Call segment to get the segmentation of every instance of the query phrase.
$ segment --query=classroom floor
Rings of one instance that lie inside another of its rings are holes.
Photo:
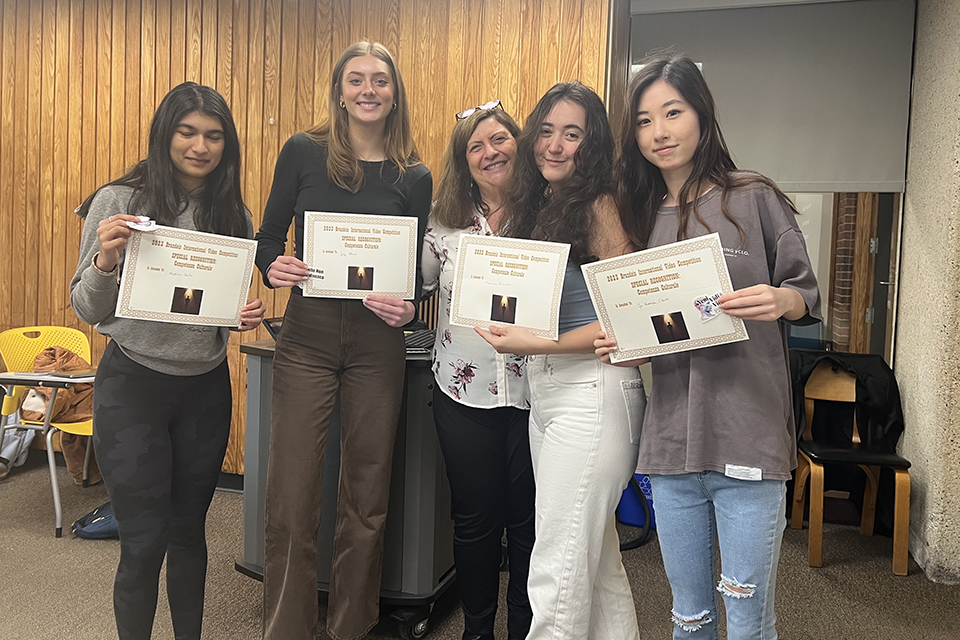
[[[892,540],[882,537],[861,537],[856,526],[826,525],[824,543],[825,566],[820,570],[807,567],[807,531],[786,530],[778,577],[777,608],[779,633],[782,639],[850,639],[955,640],[960,637],[955,613],[960,609],[960,587],[932,584],[912,561],[908,577],[894,577],[891,568]],[[62,539],[54,538],[54,516],[44,453],[34,450],[28,463],[0,482],[0,638],[27,640],[96,640],[117,638],[112,613],[112,584],[120,547],[117,541],[84,541],[66,533]],[[218,491],[208,517],[209,563],[204,639],[254,640],[260,638],[261,584],[233,570],[242,542],[242,495]],[[624,553],[624,563],[632,584],[643,639],[669,639],[671,631],[669,590],[655,539],[642,548]],[[102,485],[84,489],[74,485],[62,466],[59,474],[66,532],[74,520],[108,499]],[[434,606],[428,640],[460,640],[462,628],[455,588]],[[153,638],[174,638],[163,584]],[[399,639],[396,623],[384,617],[369,637],[373,640]],[[497,620],[498,638],[506,638],[504,610]]]

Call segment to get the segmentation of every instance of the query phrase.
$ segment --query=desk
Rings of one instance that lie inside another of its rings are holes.
[[[15,386],[34,387],[45,387],[53,389],[48,403],[43,424],[25,424],[21,421],[8,427],[13,428],[24,428],[39,431],[46,436],[47,455],[50,472],[56,519],[55,530],[57,539],[62,536],[62,512],[52,440],[54,431],[51,427],[52,413],[59,389],[66,389],[78,384],[92,384],[96,378],[92,374],[81,377],[62,377],[52,373],[8,372],[0,374],[0,385],[6,387],[6,396],[13,396]],[[91,447],[88,440],[87,452],[84,465],[84,484],[86,484],[87,470],[90,458]],[[8,426],[5,414],[0,421],[0,443],[2,443],[4,431]],[[14,409],[9,409],[11,416]]]
[[[393,615],[411,622],[408,618],[429,615],[429,607],[456,579],[453,564],[453,527],[450,515],[450,492],[432,416],[432,391],[434,382],[429,354],[408,354],[404,398],[397,432],[385,535],[381,592],[381,605],[418,608]],[[274,341],[269,339],[240,345],[240,351],[247,356],[247,406],[244,463],[244,537],[242,558],[236,563],[237,571],[262,580],[264,553],[264,534],[266,486],[270,436]],[[328,593],[336,511],[340,456],[340,424],[338,404],[331,422],[324,465],[321,522],[318,532],[317,589],[323,594]]]

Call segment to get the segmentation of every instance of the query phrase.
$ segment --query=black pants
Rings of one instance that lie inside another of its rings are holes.
[[[139,640],[151,637],[157,603],[159,575],[163,559],[167,558],[167,589],[176,640],[200,640],[207,559],[205,521],[226,449],[232,412],[232,399],[227,361],[204,375],[180,377],[160,373],[132,361],[111,340],[99,364],[94,389],[94,446],[108,492],[112,502],[120,534],[121,554],[114,587],[114,608],[120,640]]]
[[[523,640],[528,632],[532,617],[527,591],[530,554],[534,543],[535,491],[528,432],[529,411],[509,407],[482,409],[468,407],[453,400],[435,385],[433,411],[451,488],[454,528],[454,555],[463,606],[465,625],[464,636],[493,639],[493,629],[498,600],[502,534],[506,527],[507,533],[510,580],[507,594],[509,639]]]

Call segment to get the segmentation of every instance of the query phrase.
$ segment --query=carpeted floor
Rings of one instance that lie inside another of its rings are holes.
[[[782,550],[777,593],[778,630],[783,639],[846,639],[953,640],[960,638],[956,614],[960,607],[960,587],[932,584],[912,561],[909,577],[895,577],[891,570],[891,539],[859,536],[856,526],[826,525],[824,567],[816,570],[806,566],[806,532],[787,529]],[[0,640],[96,640],[117,638],[112,615],[112,583],[119,552],[118,541],[85,541],[68,534],[59,540],[54,537],[54,517],[48,477],[42,452],[33,451],[29,462],[0,483]],[[234,571],[242,540],[242,496],[218,491],[208,516],[209,562],[204,638],[212,640],[254,640],[259,638],[261,584]],[[643,638],[667,640],[671,634],[669,590],[655,541],[623,556],[633,589]],[[73,485],[62,466],[60,476],[65,526],[108,499],[102,485],[83,489]],[[434,606],[428,639],[459,640],[462,630],[456,594],[453,589]],[[161,594],[154,634],[155,639],[174,638],[165,594]],[[376,640],[399,638],[396,625],[385,616],[369,638]],[[503,611],[498,620],[498,637],[506,638]]]

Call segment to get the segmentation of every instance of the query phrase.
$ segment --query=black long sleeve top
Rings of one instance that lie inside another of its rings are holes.
[[[278,157],[272,186],[260,228],[255,237],[258,242],[256,263],[268,288],[267,270],[279,256],[284,254],[288,230],[292,219],[295,225],[296,257],[302,260],[304,241],[304,211],[417,217],[418,221],[417,256],[416,264],[420,266],[423,237],[431,204],[433,183],[430,171],[422,164],[407,169],[401,178],[395,165],[390,161],[362,162],[365,179],[364,187],[354,195],[330,182],[327,172],[327,149],[316,143],[303,133],[297,133],[285,143]],[[422,277],[418,266],[416,270],[416,293],[422,290]],[[301,287],[294,287],[293,294],[302,295]]]

